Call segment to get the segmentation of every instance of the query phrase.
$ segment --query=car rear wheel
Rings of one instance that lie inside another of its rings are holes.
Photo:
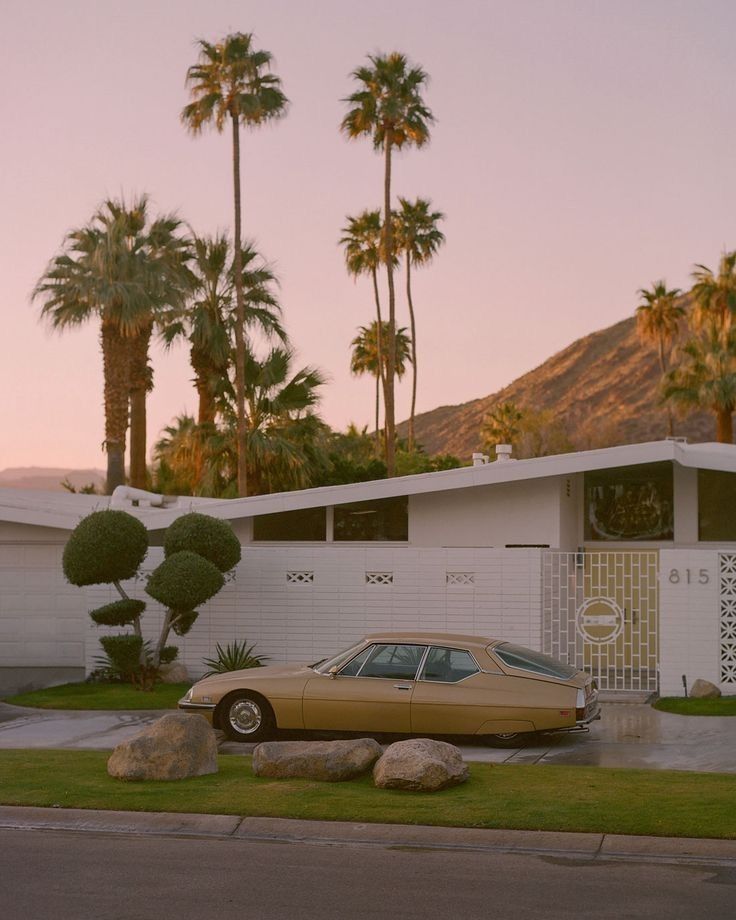
[[[489,742],[495,747],[504,748],[517,748],[524,747],[534,740],[536,734],[533,732],[509,732],[490,735],[488,737]]]
[[[269,737],[273,731],[275,725],[275,721],[271,707],[264,699],[258,696],[244,692],[239,692],[230,695],[223,700],[219,708],[219,724],[229,739],[238,742],[259,742]]]

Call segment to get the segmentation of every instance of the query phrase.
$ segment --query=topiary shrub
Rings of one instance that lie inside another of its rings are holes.
[[[193,513],[182,516],[165,532],[164,539],[165,559],[150,576],[146,588],[148,594],[167,608],[157,641],[153,645],[143,641],[140,619],[146,608],[145,602],[128,597],[119,582],[136,576],[148,550],[148,536],[145,526],[136,518],[126,512],[106,510],[94,513],[83,519],[72,533],[63,553],[63,571],[71,583],[80,586],[104,583],[113,584],[121,599],[91,611],[90,616],[98,626],[133,626],[133,634],[103,637],[100,641],[107,656],[104,670],[119,675],[145,689],[153,686],[160,664],[173,661],[178,653],[177,647],[164,645],[171,630],[181,636],[189,632],[198,616],[196,607],[213,597],[224,585],[223,573],[237,564],[241,556],[240,544],[227,523],[205,515]]]
[[[164,550],[166,558],[182,551],[191,551],[203,557],[217,567],[220,572],[227,572],[236,566],[241,558],[241,546],[230,525],[221,520],[204,514],[194,512],[182,516],[168,527],[164,536]]]
[[[148,551],[148,534],[146,528],[139,520],[123,511],[103,510],[91,514],[83,519],[73,531],[64,549],[62,563],[65,576],[70,583],[80,587],[100,583],[115,583],[135,576]]]
[[[90,616],[97,625],[112,626],[123,626],[130,625],[144,612],[146,605],[144,601],[128,598],[124,598],[90,611]]]
[[[167,557],[156,569],[149,578],[146,588],[146,593],[173,611],[181,612],[185,611],[189,612],[215,595],[224,586],[224,578],[220,570],[209,561],[196,553],[189,551],[181,551]]]

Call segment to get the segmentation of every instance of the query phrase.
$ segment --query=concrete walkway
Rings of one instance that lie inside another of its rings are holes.
[[[461,739],[459,745],[466,760],[473,762],[555,764],[736,773],[736,717],[690,717],[658,712],[646,704],[606,703],[602,707],[602,720],[593,724],[589,733],[548,735],[533,745],[515,749],[500,749],[487,746],[484,742]],[[0,748],[55,748],[108,750],[163,715],[164,711],[110,712],[45,710],[16,707],[0,703]],[[255,745],[223,743],[221,752],[238,755],[249,754]],[[288,737],[304,737],[290,732]]]

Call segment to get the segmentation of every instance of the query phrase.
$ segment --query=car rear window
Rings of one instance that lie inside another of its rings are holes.
[[[577,669],[558,660],[536,651],[509,643],[502,643],[491,650],[501,661],[509,667],[529,671],[533,673],[565,680],[571,678],[577,673]]]

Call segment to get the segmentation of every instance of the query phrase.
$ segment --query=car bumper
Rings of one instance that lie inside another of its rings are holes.
[[[197,703],[181,699],[178,703],[178,709],[182,711],[197,713],[203,716],[212,724],[216,704],[212,703]]]
[[[576,726],[582,727],[588,725],[592,722],[600,719],[601,715],[600,706],[597,700],[587,705],[584,710],[576,710]]]

